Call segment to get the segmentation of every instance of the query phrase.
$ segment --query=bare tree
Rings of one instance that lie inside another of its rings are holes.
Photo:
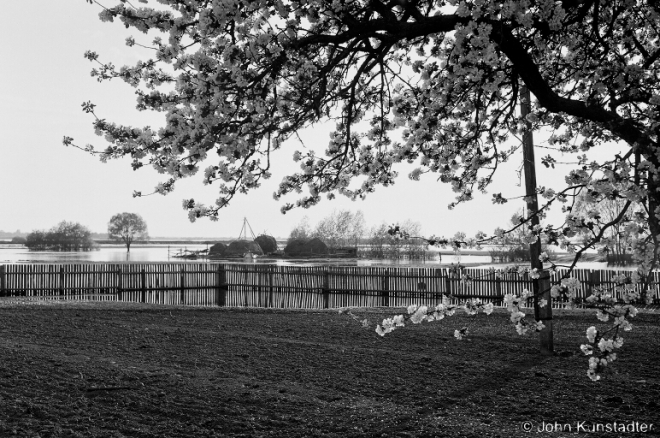
[[[580,227],[582,240],[586,241],[603,232],[603,236],[601,242],[603,251],[607,253],[608,264],[627,264],[632,262],[632,249],[640,237],[636,226],[630,229],[629,225],[634,223],[634,215],[640,215],[644,206],[634,203],[627,207],[627,200],[614,196],[596,203],[592,202],[588,191],[582,191],[577,197],[572,211],[584,220],[584,225]],[[606,229],[605,224],[611,224]]]
[[[331,249],[350,246],[355,248],[365,233],[366,226],[363,214],[361,211],[354,213],[349,210],[343,210],[339,211],[335,211],[330,215],[321,220],[317,225],[313,233],[313,237],[317,237],[324,241]]]

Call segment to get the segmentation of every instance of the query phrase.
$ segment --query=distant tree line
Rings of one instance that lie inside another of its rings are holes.
[[[327,245],[330,253],[346,248],[356,248],[359,257],[378,259],[420,259],[424,257],[429,246],[423,239],[398,239],[388,233],[389,225],[383,224],[368,229],[362,211],[353,212],[346,210],[334,212],[320,221],[315,227],[311,228],[307,216],[291,230],[287,243],[289,244],[295,241],[302,242],[317,238]],[[421,227],[419,223],[408,220],[399,226],[411,235],[416,236],[421,235]]]
[[[90,230],[78,223],[64,221],[47,231],[33,231],[27,236],[25,245],[31,250],[38,251],[88,251],[98,249],[98,244],[92,240]]]

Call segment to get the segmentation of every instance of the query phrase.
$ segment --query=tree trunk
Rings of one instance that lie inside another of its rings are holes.
[[[647,288],[653,278],[653,270],[658,268],[658,263],[660,256],[660,249],[658,246],[658,236],[660,236],[660,183],[658,180],[659,176],[654,175],[654,172],[649,172],[647,185],[649,217],[648,218],[650,234],[648,244],[653,246],[653,259],[649,266],[644,266],[649,270],[642,289],[641,300],[645,303],[647,296]]]
[[[536,269],[541,277],[533,280],[534,303],[535,317],[536,321],[542,321],[545,327],[540,332],[540,350],[542,355],[552,355],[554,351],[553,339],[552,300],[550,292],[549,272],[543,270],[543,265],[539,258],[542,251],[540,238],[530,245],[531,267]],[[536,190],[537,186],[536,180],[533,137],[530,123],[525,121],[527,128],[523,135],[523,164],[525,176],[526,198],[531,227],[539,226],[538,209],[538,203]],[[524,84],[521,88],[521,114],[524,119],[531,112],[530,92]],[[540,306],[540,300],[546,300],[545,306]]]
[[[649,217],[649,228],[652,236],[656,236],[660,235],[660,219],[658,216],[660,213],[660,192],[658,191],[660,188],[660,184],[652,174],[648,178],[648,195]],[[655,253],[657,257],[657,247]]]

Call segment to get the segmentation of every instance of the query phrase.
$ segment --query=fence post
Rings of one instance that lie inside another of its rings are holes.
[[[64,266],[60,266],[59,277],[59,293],[60,297],[63,297],[64,295]]]
[[[445,278],[445,294],[448,296],[452,295],[452,286],[451,282],[450,273],[448,270],[445,270],[446,275]]]
[[[273,292],[274,294],[273,287],[273,270],[274,266],[269,264],[268,269],[268,284],[269,290],[268,307],[273,307]]]
[[[323,308],[328,309],[329,307],[329,297],[330,293],[329,284],[329,273],[328,268],[324,269],[323,278],[323,285],[322,289],[323,301]]]
[[[146,273],[145,268],[141,268],[141,302],[144,303],[146,302]]]
[[[0,266],[0,296],[10,296],[7,292],[6,279],[6,267],[7,266],[4,265]]]
[[[436,303],[441,302],[442,298],[441,297],[441,293],[438,286],[439,282],[436,281],[435,284],[436,286],[434,287],[435,291],[434,295],[434,299]],[[442,277],[442,270],[438,268],[438,269],[435,270],[435,274],[436,278],[441,279]]]
[[[502,285],[501,275],[494,274],[495,276],[495,283],[496,289],[497,303],[499,304],[503,304]]]
[[[593,290],[596,285],[595,276],[596,278],[596,271],[590,269],[589,274],[588,282],[588,286],[584,299],[585,303],[587,301],[586,300],[589,296],[593,295]]]
[[[382,285],[381,292],[382,302],[384,307],[389,307],[390,305],[389,286],[389,269],[385,269],[385,273],[382,280]]]
[[[226,295],[227,291],[226,272],[223,265],[219,265],[216,274],[217,306],[226,306]]]
[[[261,282],[265,278],[262,274],[267,271],[267,266],[261,266],[255,265],[254,267],[256,271],[256,277],[258,285],[253,288],[257,291],[258,297],[258,307],[266,307],[267,301],[264,293],[267,287]]]
[[[123,301],[122,279],[122,272],[121,267],[118,267],[117,272],[118,277],[117,278],[117,300],[119,301]]]
[[[181,269],[180,280],[181,278],[180,285],[180,303],[185,306],[185,266],[182,266]]]

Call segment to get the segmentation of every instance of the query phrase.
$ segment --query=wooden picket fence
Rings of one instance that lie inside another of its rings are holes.
[[[477,298],[499,305],[506,293],[521,294],[523,290],[532,288],[532,279],[512,273],[498,277],[487,269],[470,268],[462,270],[474,279],[466,285],[455,270],[444,268],[374,267],[285,266],[252,264],[178,263],[113,264],[105,263],[87,263],[83,264],[20,264],[0,265],[0,297],[31,297],[35,299],[102,300],[177,305],[299,308],[376,307],[399,307],[414,304],[434,305],[441,301],[443,295],[451,296],[454,302]],[[607,270],[575,270],[573,275],[583,284],[577,298],[584,299],[598,286],[613,287],[613,277],[625,271]],[[658,272],[655,272],[651,292],[658,298]],[[560,279],[560,273],[553,273],[551,280]]]

